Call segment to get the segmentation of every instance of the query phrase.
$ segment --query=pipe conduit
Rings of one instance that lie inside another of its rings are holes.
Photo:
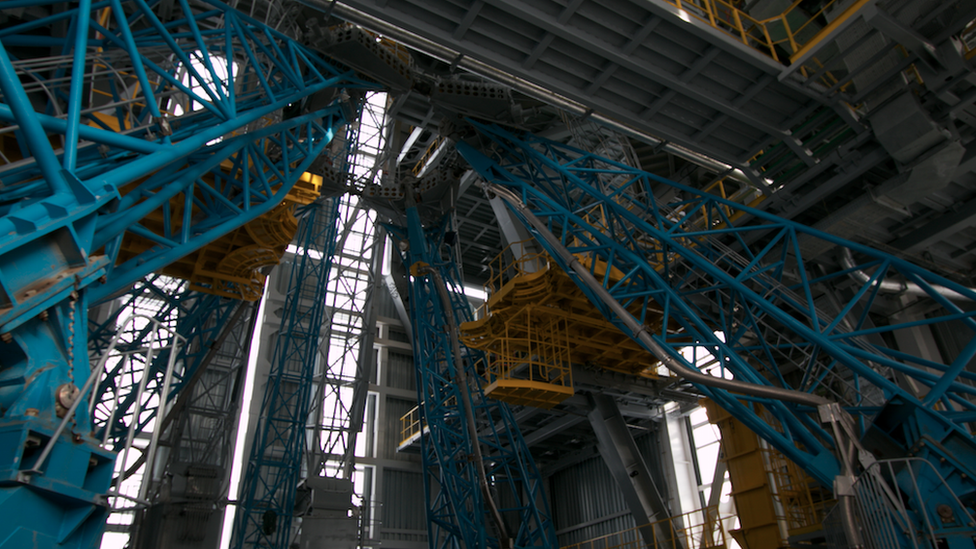
[[[455,369],[455,381],[460,392],[467,425],[472,445],[472,452],[479,478],[479,485],[497,528],[501,549],[510,549],[514,547],[502,517],[491,493],[490,487],[484,467],[484,461],[477,433],[477,428],[470,396],[465,368],[462,362],[460,350],[458,327],[445,281],[438,271],[426,265],[418,265],[417,273],[429,275],[433,279],[448,325],[448,336],[451,342]]]
[[[606,305],[616,314],[638,340],[670,371],[693,382],[746,395],[791,402],[816,407],[831,403],[829,399],[804,392],[778,387],[766,386],[714,377],[690,368],[674,358],[648,332],[646,326],[638,322],[636,318],[620,304],[547,228],[546,224],[537,218],[514,193],[496,184],[488,184],[487,189],[501,198],[521,215],[549,245],[554,252],[575,272],[587,287]]]
[[[521,215],[549,245],[554,252],[575,272],[587,287],[616,314],[638,340],[670,371],[690,381],[740,394],[813,406],[819,410],[822,419],[825,412],[831,416],[830,421],[834,429],[837,456],[841,469],[841,474],[835,478],[834,491],[838,501],[843,529],[853,549],[859,549],[863,547],[855,516],[855,495],[850,488],[854,482],[855,459],[853,449],[858,445],[851,432],[847,434],[839,424],[844,423],[846,414],[838,404],[820,396],[794,390],[714,377],[690,368],[674,358],[648,334],[647,327],[637,321],[570,252],[526,206],[514,193],[498,185],[489,183],[485,188],[500,197]]]
[[[879,286],[879,290],[884,293],[903,294],[921,297],[932,297],[925,289],[915,283],[891,280],[875,281],[874,285]],[[849,277],[862,284],[868,283],[873,276],[862,270],[858,269],[850,249],[841,247],[840,262],[844,270],[850,270]],[[971,302],[970,298],[944,286],[932,285],[930,289],[949,300]],[[968,290],[976,292],[976,288],[969,287]]]

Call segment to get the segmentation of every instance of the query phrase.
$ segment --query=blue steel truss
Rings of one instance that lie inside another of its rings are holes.
[[[14,124],[24,163],[3,167],[4,189],[0,194],[0,212],[14,233],[27,237],[76,212],[101,210],[92,227],[91,250],[104,248],[109,260],[117,255],[124,236],[142,239],[151,245],[150,249],[117,265],[108,260],[106,282],[92,285],[90,297],[96,302],[269,210],[280,202],[332,138],[333,128],[341,125],[347,113],[340,105],[326,106],[338,87],[360,87],[366,84],[339,71],[299,44],[216,1],[197,4],[208,9],[194,10],[183,0],[175,17],[163,23],[143,0],[86,2],[57,13],[54,2],[0,2],[0,10],[29,4],[52,15],[0,30],[1,122]],[[47,80],[31,59],[19,60],[10,53],[40,47],[61,49],[65,60]],[[57,24],[69,25],[74,40],[36,35],[37,30]],[[281,116],[285,107],[321,105],[292,118]],[[30,102],[45,98],[48,112],[36,112]],[[0,323],[23,307],[14,296],[14,310],[0,317]],[[63,145],[63,152],[54,152],[50,139]]]
[[[559,547],[542,488],[541,478],[508,405],[485,397],[476,365],[483,359],[482,353],[460,346],[462,356],[454,356],[447,328],[448,320],[432,277],[415,274],[410,285],[410,300],[414,354],[422,423],[428,427],[421,437],[428,525],[428,546],[434,549],[504,548],[479,484],[476,465],[471,458],[474,444],[481,445],[486,476],[491,480],[493,497],[505,522],[513,547]],[[449,217],[436,226],[423,227],[416,207],[407,210],[408,227],[387,226],[389,233],[400,241],[409,243],[409,250],[400,254],[405,266],[427,265],[437,270],[447,285],[454,317],[459,324],[473,319],[471,307],[459,285],[460,275],[443,238],[450,228]],[[462,391],[466,391],[473,405],[477,432],[472,434],[465,419]],[[470,383],[461,388],[456,371],[459,366],[465,368]]]
[[[457,145],[462,155],[487,181],[515,191],[533,212],[673,357],[694,368],[704,356],[717,365],[713,375],[729,373],[739,380],[818,394],[838,402],[853,415],[860,434],[878,428],[905,453],[933,447],[931,461],[960,494],[973,495],[974,441],[968,425],[976,418],[976,374],[966,368],[976,354],[976,337],[957,355],[938,360],[896,348],[899,331],[949,326],[976,336],[976,292],[898,258],[580,150],[530,135],[515,135],[496,127],[475,124],[481,135],[493,144],[494,158],[488,158],[464,142]],[[795,404],[735,395],[701,385],[702,390],[828,487],[838,470],[833,437],[823,427],[814,409]],[[886,324],[871,313],[886,299],[885,287],[932,301],[924,318],[906,321],[885,314]],[[835,245],[844,268],[820,275],[803,258],[808,245]],[[826,284],[844,289],[844,299],[830,309],[823,305]],[[617,315],[580,284],[603,314],[629,334]],[[771,414],[759,414],[753,402],[759,401]],[[692,349],[691,361],[680,350]]]
[[[0,30],[0,122],[3,135],[0,163],[0,333],[5,334],[0,350],[0,511],[6,518],[0,527],[0,547],[89,547],[98,543],[107,507],[102,495],[110,484],[113,457],[90,438],[91,419],[72,388],[83,386],[90,373],[87,349],[88,305],[113,297],[138,280],[274,208],[328,144],[351,110],[332,100],[339,88],[369,86],[335,68],[287,37],[215,1],[178,1],[164,22],[153,10],[157,2],[111,0],[62,3],[46,0],[0,0],[0,5],[12,23]],[[143,244],[121,254],[124,241]]]
[[[233,547],[288,548],[291,542],[296,489],[303,476],[309,410],[312,406],[314,377],[320,350],[320,340],[325,318],[328,281],[336,244],[339,198],[331,198],[314,202],[301,220],[295,242],[302,252],[295,255],[288,276],[288,288],[283,309],[281,326],[274,344],[274,352],[256,431],[241,490],[240,507],[235,520]],[[318,251],[322,256],[311,257]]]
[[[307,453],[318,454],[318,449],[307,450],[310,431],[313,444],[317,444],[314,422],[309,420],[323,403],[314,400],[325,398],[315,379],[322,369],[319,364],[323,335],[332,267],[337,249],[344,237],[338,236],[342,207],[340,195],[329,199],[321,198],[298,213],[302,216],[294,242],[297,248],[290,270],[280,329],[276,340],[253,443],[240,492],[241,504],[235,517],[232,547],[288,548],[292,540],[296,489],[302,478],[319,475],[320,471],[308,471]],[[349,171],[358,141],[360,125],[350,117],[350,123],[345,125],[344,145],[330,157],[337,174]],[[360,115],[364,107],[360,102],[351,111]]]

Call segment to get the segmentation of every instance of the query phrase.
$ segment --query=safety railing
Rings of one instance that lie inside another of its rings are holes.
[[[859,0],[835,16],[831,12],[838,10],[839,0],[829,0],[823,3],[815,13],[810,14],[801,7],[802,0],[797,0],[780,14],[762,19],[754,18],[740,8],[741,2],[722,0],[664,0],[689,16],[729,35],[748,46],[786,64],[796,60],[867,3],[869,0]],[[827,14],[831,14],[831,20],[827,21]]]
[[[484,287],[489,298],[502,288],[506,284],[514,278],[545,270],[549,267],[549,260],[547,255],[539,253],[528,253],[527,248],[532,241],[519,241],[506,246],[489,264],[489,277]]]
[[[412,169],[412,173],[416,178],[422,173],[432,157],[439,147],[444,143],[445,139],[443,136],[439,135],[432,140],[422,156]]]
[[[775,488],[775,497],[781,503],[783,515],[781,519],[786,521],[788,531],[791,535],[819,530],[822,526],[825,515],[836,502],[831,493],[823,488],[796,465],[777,450],[767,447],[764,451]]]
[[[691,548],[700,549],[723,548],[727,547],[727,534],[722,521],[726,518],[721,516],[716,505],[669,518],[578,543],[563,546],[562,549],[678,549]]]
[[[522,379],[564,386],[572,386],[569,367],[570,361],[570,345],[566,318],[545,313],[546,307],[535,307],[531,305],[522,308],[514,314],[506,315],[506,320],[495,335],[497,339],[497,345],[488,351],[490,359],[484,374],[489,383],[499,379]]]
[[[400,445],[401,447],[408,443],[413,438],[421,434],[423,430],[428,429],[427,422],[421,419],[421,415],[420,404],[410,410],[400,418],[401,429],[400,434]],[[457,406],[457,400],[455,396],[451,396],[445,400],[445,405],[452,406]]]
[[[947,534],[970,536],[976,520],[933,464],[924,459],[913,457],[877,461],[860,474],[853,486],[856,503],[854,513],[863,535],[873,549],[938,547]],[[919,502],[924,502],[930,509],[918,510]],[[830,514],[835,515],[840,512],[836,507]],[[909,511],[909,507],[916,507],[916,511]]]
[[[479,371],[493,387],[495,398],[513,403],[550,407],[572,394],[570,352],[574,363],[591,363],[605,369],[654,379],[658,378],[656,359],[603,317],[598,309],[577,306],[587,298],[565,272],[551,264],[548,254],[529,252],[524,241],[512,244],[490,262],[489,278],[484,287],[489,299],[477,310],[476,321],[461,324],[462,341],[467,347],[486,351],[487,366]],[[613,280],[620,280],[625,274],[611,266],[608,274],[606,261],[581,252],[575,256],[579,262],[600,277],[607,275]],[[653,327],[662,321],[661,310],[652,307],[644,311],[646,321]],[[597,216],[601,213],[595,210],[582,215]],[[523,399],[529,393],[538,397]]]
[[[400,433],[400,446],[404,445],[414,437],[419,435],[423,429],[420,417],[420,407],[416,406],[409,411],[403,416],[400,419],[401,428]]]
[[[101,445],[121,454],[115,465],[114,489],[106,494],[106,500],[113,513],[130,512],[148,505],[147,496],[152,480],[153,465],[157,454],[160,431],[154,419],[148,424],[140,424],[140,419],[150,414],[160,417],[170,404],[170,394],[179,347],[186,344],[185,338],[157,319],[141,314],[133,314],[122,323],[107,348],[98,359],[81,389],[68,390],[71,404],[63,410],[62,419],[31,468],[18,473],[18,480],[29,483],[30,476],[44,476],[47,460],[68,424],[73,422],[78,408],[86,404],[94,426],[105,425]],[[148,445],[140,451],[146,457],[141,480],[134,486],[126,482],[133,441],[145,429],[150,430]],[[121,361],[122,365],[111,402],[98,402],[89,396],[99,379],[110,375],[110,370]],[[125,335],[136,326],[151,325],[146,341],[136,349],[126,349]],[[112,437],[112,424],[117,419],[126,426],[127,433],[120,449],[118,437]],[[165,354],[167,359],[161,380],[151,372],[155,358]],[[132,398],[131,408],[120,407],[120,397]],[[98,411],[107,412],[107,417],[99,415]]]
[[[720,205],[712,209],[702,206],[694,206],[689,202],[679,206],[669,213],[670,217],[675,220],[688,216],[699,216],[694,223],[699,229],[709,229],[713,230],[721,228],[728,222],[733,222],[745,213],[728,205]],[[706,186],[702,191],[750,207],[754,207],[764,200],[764,196],[754,187],[722,176]]]

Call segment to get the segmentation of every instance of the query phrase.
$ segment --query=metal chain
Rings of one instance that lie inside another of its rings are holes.
[[[69,381],[73,386],[74,382],[73,370],[74,364],[75,316],[75,307],[78,295],[76,291],[72,291],[70,295],[68,316],[69,322],[68,331],[69,335],[68,348],[69,365],[68,374]]]

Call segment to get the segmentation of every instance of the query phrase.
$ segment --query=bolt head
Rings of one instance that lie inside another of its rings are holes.
[[[56,389],[56,400],[55,404],[57,416],[63,418],[69,409],[80,396],[80,391],[77,386],[71,383],[67,383],[60,386]]]

